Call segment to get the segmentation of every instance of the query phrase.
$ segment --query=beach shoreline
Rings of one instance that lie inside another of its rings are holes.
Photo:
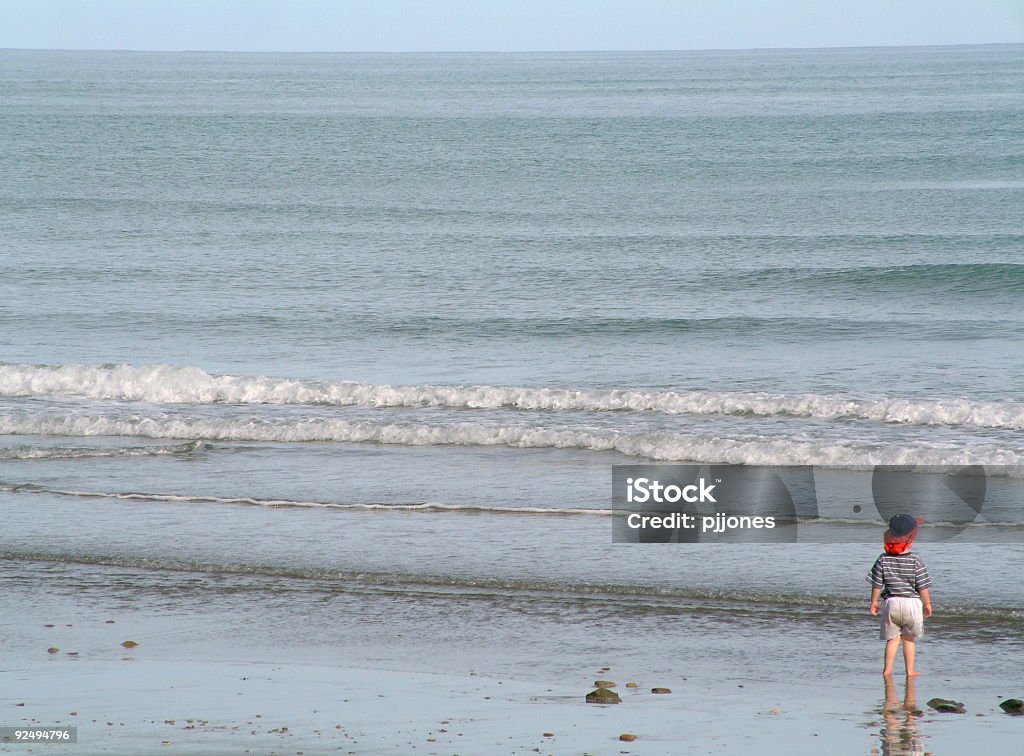
[[[877,669],[881,647],[867,642],[863,648],[878,652],[853,669],[837,667],[836,676],[798,678],[752,648],[745,668],[729,651],[689,653],[673,639],[669,644],[639,639],[654,663],[643,670],[612,647],[605,653],[585,648],[568,663],[517,668],[515,660],[524,648],[541,647],[552,626],[521,629],[505,659],[474,669],[483,656],[426,660],[415,658],[414,646],[386,638],[363,648],[320,644],[305,630],[301,609],[291,616],[292,643],[244,643],[245,631],[223,614],[189,610],[182,598],[157,608],[127,607],[118,599],[92,595],[80,603],[59,588],[35,610],[5,614],[0,662],[5,683],[0,702],[3,726],[78,726],[78,743],[66,745],[0,745],[0,752],[91,753],[392,753],[459,754],[486,753],[822,753],[868,753],[886,747],[890,753],[911,753],[910,744],[935,752],[961,752],[981,744],[994,751],[1018,742],[1022,720],[1001,713],[998,702],[1019,693],[1008,679],[971,674],[954,677],[951,669],[928,668],[916,682],[916,715],[902,710],[906,681],[895,678],[897,704],[884,716],[886,689]],[[589,705],[584,698],[599,678],[614,681],[621,705]],[[939,714],[925,705],[935,695],[965,702],[968,715]],[[368,616],[338,617],[372,632]],[[735,630],[748,645],[755,640],[739,621]],[[926,646],[927,664],[944,664],[944,656],[930,657]],[[407,610],[415,610],[416,597],[402,597]],[[261,598],[252,605],[258,627]],[[652,694],[653,687],[669,687],[670,694]],[[202,605],[205,596],[198,590],[191,600]],[[636,741],[618,740],[629,732]]]

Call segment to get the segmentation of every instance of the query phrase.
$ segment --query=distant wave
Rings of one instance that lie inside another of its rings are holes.
[[[766,337],[782,342],[801,342],[856,338],[869,334],[874,338],[883,335],[903,337],[912,332],[917,340],[935,339],[942,340],[989,337],[1010,329],[1019,329],[1019,323],[1011,318],[991,319],[945,319],[938,323],[935,319],[893,318],[866,319],[817,316],[747,315],[688,317],[642,316],[599,316],[581,315],[519,317],[497,316],[480,317],[408,316],[392,319],[367,316],[353,320],[347,326],[369,335],[427,337],[442,335],[469,339],[515,337],[550,338],[574,337],[581,334],[644,338],[656,335],[671,336],[682,334],[715,338],[726,336],[732,339]]]
[[[44,494],[80,498],[97,498],[127,501],[141,501],[189,504],[218,504],[252,506],[275,508],[306,508],[416,512],[447,512],[477,514],[535,515],[540,516],[611,516],[614,510],[602,509],[538,507],[514,507],[493,505],[449,504],[434,502],[400,503],[377,503],[369,502],[345,503],[247,497],[230,497],[132,492],[114,492],[80,491],[54,488],[33,484],[20,484],[0,481],[0,492]]]
[[[201,441],[165,446],[105,447],[94,447],[42,446],[22,445],[7,447],[0,447],[0,460],[60,459],[126,457],[172,455],[181,455],[203,450],[207,445]]]
[[[969,264],[917,264],[901,266],[840,268],[769,268],[723,274],[723,278],[761,285],[777,284],[782,287],[797,286],[819,292],[828,289],[856,292],[862,296],[866,293],[912,293],[917,290],[934,295],[936,291],[951,294],[975,294],[990,296],[995,293],[1024,293],[1024,264],[1010,263],[973,263]]]
[[[129,418],[16,413],[0,415],[0,434],[66,436],[117,436],[215,441],[316,442],[372,443],[417,446],[505,446],[519,448],[561,448],[615,452],[651,460],[760,465],[870,466],[879,465],[1024,465],[1024,451],[991,446],[963,447],[928,445],[906,446],[857,443],[831,443],[782,438],[734,438],[670,432],[643,432],[629,433],[603,429],[579,429],[473,423],[438,424],[357,422],[333,419],[270,420],[262,417],[219,419],[133,416]]]
[[[986,428],[1024,430],[1024,402],[977,402],[964,399],[924,400],[893,398],[854,398],[813,394],[787,395],[757,392],[605,390],[477,386],[394,385],[317,381],[255,376],[212,375],[196,367],[158,365],[142,367],[73,365],[57,366],[0,365],[0,397],[73,396],[104,400],[139,401],[160,404],[279,404],[390,407],[426,407],[600,412],[629,411],[703,415],[712,414],[809,417],[830,419],[848,417],[887,423],[923,425],[969,425]]]

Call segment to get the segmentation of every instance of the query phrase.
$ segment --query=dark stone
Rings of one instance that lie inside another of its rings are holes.
[[[966,709],[962,703],[951,700],[939,698],[933,698],[928,701],[927,705],[939,712],[944,713],[966,713]]]
[[[613,691],[606,688],[598,688],[586,695],[586,703],[613,704],[617,704],[621,702],[619,695]]]
[[[661,687],[656,687],[651,689],[652,694],[668,694],[672,692],[669,688]]]
[[[593,683],[596,688],[613,688],[617,685],[615,682],[607,680],[597,680]]]
[[[1008,714],[1015,715],[1024,715],[1024,700],[1018,699],[1008,699],[1000,703],[1000,707]]]

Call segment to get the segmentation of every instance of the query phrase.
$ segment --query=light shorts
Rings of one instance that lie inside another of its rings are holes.
[[[920,598],[912,597],[890,597],[885,600],[881,612],[881,627],[880,638],[886,641],[902,635],[917,638],[922,637],[924,621],[923,612],[923,605]]]

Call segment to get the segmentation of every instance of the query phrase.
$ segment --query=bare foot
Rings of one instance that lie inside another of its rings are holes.
[[[891,669],[883,669],[882,675],[885,677],[892,677],[892,673]]]
[[[916,671],[912,670],[908,670],[906,673],[906,677],[911,677],[918,676],[920,673]]]

